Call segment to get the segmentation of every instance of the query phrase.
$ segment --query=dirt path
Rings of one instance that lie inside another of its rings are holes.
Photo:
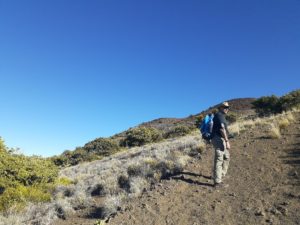
[[[213,151],[210,147],[203,155],[201,160],[194,160],[183,173],[161,183],[152,191],[144,194],[139,198],[128,202],[125,208],[109,221],[109,225],[142,225],[201,225],[205,224],[212,225],[226,224],[230,225],[277,224],[300,224],[300,175],[299,171],[300,163],[300,126],[298,115],[296,123],[284,131],[281,139],[267,139],[263,137],[264,132],[260,130],[244,133],[232,141],[231,160],[228,175],[224,182],[230,185],[226,189],[216,190],[212,187],[211,172],[213,155]]]

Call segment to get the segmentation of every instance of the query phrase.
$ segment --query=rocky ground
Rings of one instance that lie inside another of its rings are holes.
[[[211,177],[213,162],[213,151],[210,145],[200,158],[195,158],[182,173],[163,181],[155,186],[153,190],[144,193],[141,197],[128,201],[116,215],[106,222],[110,225],[186,225],[247,225],[260,224],[289,225],[300,224],[300,116],[298,113],[295,123],[283,131],[281,139],[269,139],[265,137],[265,131],[263,127],[242,133],[231,141],[231,160],[228,174],[224,181],[229,187],[215,190]],[[77,224],[92,225],[100,219],[87,217],[81,213],[74,217],[56,222],[60,225],[73,225]]]

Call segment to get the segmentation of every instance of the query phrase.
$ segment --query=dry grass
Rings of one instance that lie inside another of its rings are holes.
[[[269,133],[268,131],[267,137],[274,139],[280,139],[281,137],[280,129],[278,125],[273,123],[271,123],[270,126]]]
[[[281,132],[289,126],[291,122],[295,121],[294,113],[300,111],[299,109],[294,109],[293,111],[285,112],[284,113],[263,118],[258,118],[251,120],[249,120],[239,121],[229,126],[229,128],[230,132],[234,135],[238,135],[242,132],[246,130],[250,130],[256,128],[254,127],[259,127],[266,131],[266,137],[272,138],[276,139],[281,138]]]
[[[58,187],[55,192],[54,197],[54,202],[60,202],[61,211],[67,218],[72,211],[68,209],[79,209],[89,207],[94,203],[91,196],[95,191],[105,197],[105,202],[101,205],[93,205],[102,210],[101,214],[104,218],[115,213],[125,199],[139,196],[144,191],[149,189],[152,184],[165,177],[181,171],[190,159],[189,155],[193,152],[198,152],[203,151],[205,145],[199,134],[196,134],[175,139],[170,139],[164,142],[152,144],[140,147],[131,148],[129,152],[121,152],[111,157],[108,157],[101,160],[88,163],[84,163],[73,167],[66,168],[60,172],[60,176],[69,178],[74,181],[71,185]]]
[[[285,129],[290,125],[290,121],[286,118],[281,118],[281,119],[277,121],[278,126],[280,130],[284,130]]]

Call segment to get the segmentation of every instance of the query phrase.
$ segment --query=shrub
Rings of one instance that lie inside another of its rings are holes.
[[[120,150],[120,146],[117,143],[117,142],[109,138],[98,138],[86,144],[83,148],[85,150],[90,153],[93,153],[97,155],[104,156],[108,156]]]
[[[122,176],[121,174],[118,178],[118,183],[119,187],[128,191],[130,189],[130,185],[128,176],[122,174]]]
[[[269,129],[269,134],[268,134],[271,139],[277,139],[281,138],[281,135],[279,127],[272,123],[271,126],[270,131]]]
[[[58,169],[50,160],[41,158],[36,156],[31,157],[27,157],[22,155],[15,155],[1,152],[0,155],[0,177],[4,177],[11,181],[15,181],[22,184],[26,186],[31,185],[42,183],[47,183],[54,182],[58,174]]]
[[[7,147],[5,146],[4,141],[1,137],[0,135],[0,152],[6,152],[7,151]]]
[[[18,185],[15,187],[8,187],[5,191],[0,197],[0,210],[6,210],[10,208],[12,206],[17,205],[17,209],[22,209],[27,203],[28,202],[47,202],[51,200],[51,195],[50,193],[45,186],[40,185],[38,186],[28,186]]]
[[[172,138],[177,137],[184,136],[191,133],[192,129],[190,127],[183,125],[179,126],[177,126],[173,128],[169,131],[164,134],[165,138]]]
[[[273,95],[271,96],[266,96],[259,98],[252,103],[253,104],[256,111],[260,116],[267,116],[273,114],[280,113],[281,111],[281,109],[278,96]]]
[[[131,129],[130,130],[126,132],[126,137],[123,141],[122,145],[125,146],[132,147],[137,146],[141,146],[149,143],[156,142],[162,140],[162,135],[160,131],[154,128],[149,127],[139,127]]]
[[[279,101],[282,111],[285,111],[290,110],[295,107],[299,107],[300,103],[300,89],[291,92],[286,95],[282,96]]]
[[[260,116],[267,116],[271,114],[274,114],[281,113],[284,111],[293,110],[291,109],[296,108],[300,106],[300,90],[295,90],[279,98],[274,95],[270,96],[267,96],[259,98],[252,103],[253,104],[256,111]]]
[[[281,118],[277,121],[279,129],[282,130],[286,129],[290,124],[289,120],[286,118]]]
[[[0,210],[8,210],[11,206],[16,205],[18,209],[22,208],[28,202],[45,202],[50,200],[51,193],[58,175],[58,169],[51,160],[35,156],[28,157],[20,154],[14,154],[13,151],[6,151],[7,149],[3,141],[1,141],[0,162]]]
[[[98,153],[93,152],[89,152],[84,149],[84,148],[79,147],[72,151],[66,151],[61,155],[52,157],[51,159],[55,165],[60,167],[64,167],[72,165],[76,165],[82,162],[89,161],[97,160],[102,159],[103,156],[96,154]]]

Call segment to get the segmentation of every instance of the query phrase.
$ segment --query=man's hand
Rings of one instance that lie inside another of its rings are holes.
[[[230,149],[230,145],[229,141],[226,141],[226,149]]]

